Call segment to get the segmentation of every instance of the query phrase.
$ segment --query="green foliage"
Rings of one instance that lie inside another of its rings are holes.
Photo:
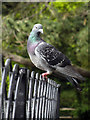
[[[82,67],[87,66],[88,70],[90,66],[88,66],[88,54],[89,56],[88,51],[88,27],[86,27],[80,31],[77,38],[77,50],[76,48],[77,57],[78,61],[80,61],[82,65]],[[81,62],[81,60],[82,60],[82,61]]]
[[[76,9],[84,4],[83,2],[77,3],[79,2],[73,2],[75,3],[71,2],[67,3],[69,2],[60,2],[56,3],[58,2],[54,2],[49,4],[53,4],[54,5],[56,9],[58,9],[59,14],[60,13],[63,12],[61,13],[65,12],[69,12],[73,11],[73,13]]]

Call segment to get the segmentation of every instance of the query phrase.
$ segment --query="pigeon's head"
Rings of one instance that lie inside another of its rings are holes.
[[[36,33],[36,34],[40,35],[40,33],[43,33],[43,28],[41,24],[35,24],[32,30],[32,32]]]

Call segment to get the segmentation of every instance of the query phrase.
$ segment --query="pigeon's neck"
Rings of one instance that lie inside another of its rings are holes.
[[[34,51],[37,46],[41,41],[41,38],[36,34],[32,32],[31,32],[27,42],[27,49],[29,54],[34,54]]]
[[[29,38],[30,43],[35,43],[39,41],[40,41],[40,39],[39,35],[33,32],[31,32]]]

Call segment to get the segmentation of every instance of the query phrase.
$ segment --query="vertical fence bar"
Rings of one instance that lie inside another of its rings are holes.
[[[8,102],[7,102],[7,108],[6,108],[6,117],[5,118],[11,118],[12,116],[11,115],[12,115],[12,111],[11,110],[12,110],[11,107],[13,103],[12,103],[12,95],[13,95],[14,89],[15,88],[15,84],[14,83],[15,83],[19,71],[19,66],[16,64],[14,66],[12,74],[10,79],[9,91],[8,91]],[[10,109],[11,109],[11,110]]]
[[[57,93],[58,95],[57,91],[58,93],[57,89],[57,85],[54,81],[55,90],[55,94],[54,92],[55,96],[55,118],[57,118],[57,110],[56,112],[57,106]]]
[[[40,97],[40,101],[39,112],[39,119],[42,118],[42,110],[43,100],[43,96],[44,84],[42,79],[42,75],[41,77],[40,75],[41,85]]]
[[[30,72],[28,68],[27,70],[27,82],[26,95],[26,119],[28,119],[28,99],[29,87],[30,76]]]
[[[17,82],[16,90],[15,97],[15,104],[16,102],[15,107],[15,115],[14,113],[15,117],[15,120],[18,118],[21,119],[26,119],[26,95],[27,81],[27,72],[26,74],[27,70],[23,68],[21,68],[19,72],[19,78]]]
[[[1,116],[0,120],[1,119],[5,118],[6,108],[6,102],[5,104],[6,100],[6,95],[7,97],[6,92],[6,86],[5,88],[6,84],[6,81],[8,73],[9,73],[11,61],[10,59],[7,59],[5,63],[5,67],[3,68],[2,77],[1,85],[0,90],[0,118]]]
[[[57,101],[56,114],[56,118],[59,119],[60,113],[60,90],[61,86],[58,84],[57,85]]]
[[[49,111],[49,118],[51,118],[51,89],[50,78],[49,80],[49,107],[48,105]]]
[[[46,84],[47,82],[44,78],[43,81],[44,87],[43,92],[43,96],[41,97],[43,97],[42,110],[42,119],[44,119],[45,112],[45,108],[46,98],[46,89],[47,91],[46,87],[47,88]]]
[[[34,108],[36,108],[36,104],[37,92],[38,79],[38,73],[36,73],[35,80],[34,87],[33,100],[32,109],[32,113],[31,118],[34,119],[35,119],[35,113],[36,109]]]
[[[47,111],[46,116],[47,114],[47,119],[49,119],[49,77],[48,79],[47,88],[47,92],[46,96],[47,100]]]
[[[51,99],[50,97],[51,101],[51,119],[53,120],[53,84],[52,80],[50,80],[51,88]]]
[[[45,100],[45,107],[44,114],[44,118],[47,119],[48,117],[47,116],[48,108],[47,110],[48,102],[48,82],[46,82],[46,87]]]
[[[53,102],[52,100],[53,107],[52,111],[53,117],[54,120],[55,118],[55,102],[56,104],[55,97],[55,93],[56,95],[55,90],[55,85],[53,80],[52,92],[53,92],[52,98]]]
[[[52,100],[53,102],[52,97],[52,88],[53,84],[52,80],[50,80],[51,88],[50,94],[51,92],[50,96],[51,102],[50,101],[51,111],[51,119],[53,119],[52,110]]]
[[[48,115],[49,119],[51,119],[51,83],[50,79],[48,79],[49,81],[48,80],[49,86],[48,98],[49,102],[48,100],[48,111],[49,115],[48,113],[49,117]]]
[[[20,76],[18,76],[18,77],[15,90],[14,95],[13,107],[12,114],[12,119],[15,119],[15,115],[16,107],[16,102],[18,90],[20,80]]]
[[[41,80],[39,79],[38,83],[39,81],[38,85],[37,96],[37,102],[36,109],[36,113],[35,118],[38,119],[39,119],[39,111],[40,99],[41,86]]]
[[[33,93],[33,89],[34,77],[34,70],[33,72],[32,70],[30,79],[29,84],[29,88],[28,99],[27,110],[28,108],[27,112],[28,110],[27,117],[27,118],[31,118],[31,114],[32,110],[31,112],[31,106]]]

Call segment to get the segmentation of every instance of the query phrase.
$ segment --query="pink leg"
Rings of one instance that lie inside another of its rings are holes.
[[[47,75],[49,75],[49,73],[45,72],[47,73],[42,73],[42,77],[47,79]]]

